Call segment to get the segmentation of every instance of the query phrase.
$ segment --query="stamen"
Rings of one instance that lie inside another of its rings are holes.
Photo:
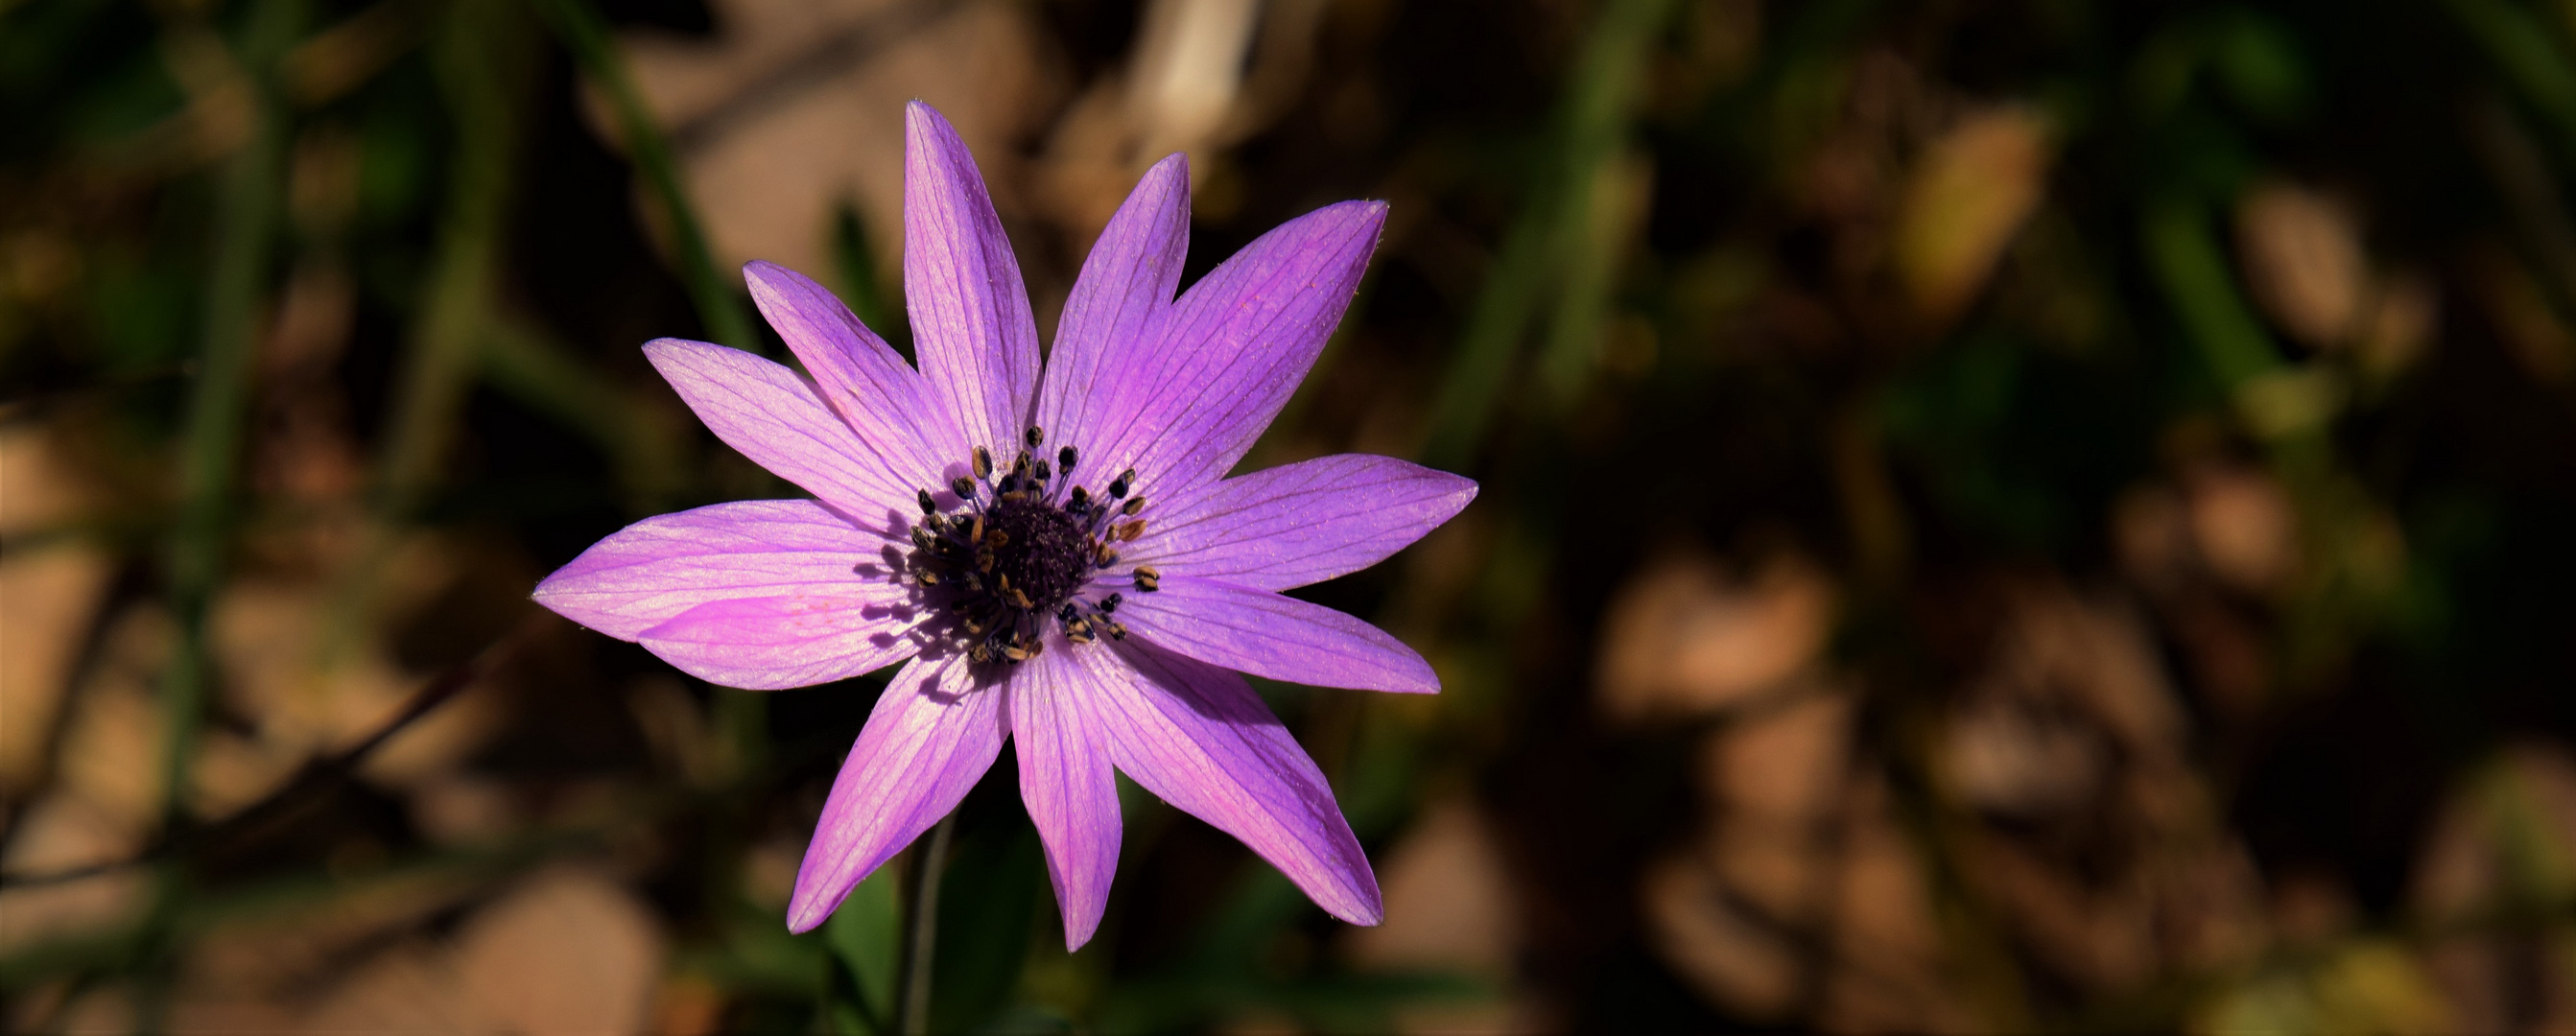
[[[1028,448],[1014,451],[1006,469],[998,470],[992,447],[974,447],[969,471],[948,484],[959,505],[947,511],[931,489],[918,489],[914,495],[923,512],[907,531],[913,550],[901,572],[947,614],[955,644],[975,663],[1022,662],[1043,652],[1050,616],[1068,643],[1091,644],[1104,637],[1123,640],[1127,630],[1109,616],[1125,601],[1119,592],[1090,600],[1082,596],[1095,577],[1120,562],[1117,545],[1138,540],[1145,532],[1144,497],[1132,495],[1138,474],[1130,468],[1111,480],[1104,497],[1089,487],[1070,484],[1081,452],[1069,442],[1048,453],[1034,452],[1046,441],[1042,428],[1029,425],[1021,438]],[[1141,565],[1129,574],[1140,593],[1156,591],[1161,574]],[[1060,498],[1049,487],[1059,472],[1065,474]]]

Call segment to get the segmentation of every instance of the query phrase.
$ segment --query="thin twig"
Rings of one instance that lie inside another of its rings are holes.
[[[267,795],[228,816],[183,834],[166,834],[135,857],[30,874],[0,872],[0,887],[19,888],[58,884],[134,868],[207,845],[254,837],[310,804],[351,777],[371,754],[402,730],[498,670],[523,641],[540,617],[533,617],[472,658],[447,668],[413,693],[395,714],[364,738],[338,752],[308,761],[296,775]]]
[[[903,970],[903,980],[897,1002],[897,1031],[905,1036],[924,1036],[928,1031],[931,982],[941,878],[957,816],[953,811],[935,826],[927,841],[918,846],[914,869],[913,897]]]
[[[589,0],[541,0],[536,7],[582,71],[605,95],[630,158],[663,211],[681,273],[707,331],[718,343],[759,352],[762,345],[739,299],[715,269],[707,241],[690,202],[673,149],[644,102],[610,36],[609,25]]]

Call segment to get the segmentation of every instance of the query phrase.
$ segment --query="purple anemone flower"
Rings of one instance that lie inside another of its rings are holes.
[[[951,811],[1012,741],[1026,809],[1040,834],[1071,949],[1089,940],[1103,914],[1122,835],[1113,771],[1245,842],[1333,916],[1361,925],[1381,920],[1381,897],[1368,863],[1319,770],[1238,673],[1329,687],[1436,693],[1438,677],[1416,652],[1362,620],[1281,594],[1385,559],[1459,512],[1477,493],[1474,482],[1391,458],[1341,454],[1226,478],[1287,401],[1351,301],[1386,214],[1382,201],[1336,203],[1277,227],[1176,296],[1188,231],[1187,166],[1179,154],[1153,166],[1110,222],[1081,269],[1044,370],[1020,273],[972,157],[941,115],[916,101],[907,114],[904,279],[921,362],[917,372],[814,281],[767,262],[745,268],[752,296],[806,373],[719,345],[663,338],[644,346],[649,359],[719,439],[816,498],[726,503],[643,520],[598,543],[537,587],[536,600],[580,624],[641,645],[685,672],[722,685],[773,690],[849,678],[901,661],[838,774],[798,876],[786,923],[800,933],[821,923],[859,881]]]

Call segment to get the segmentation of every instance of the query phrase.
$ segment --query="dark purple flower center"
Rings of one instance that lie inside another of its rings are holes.
[[[1112,479],[1101,494],[1074,482],[1079,449],[1068,445],[1057,450],[1054,463],[1032,454],[1043,442],[1043,431],[1032,426],[1024,436],[1027,446],[998,478],[989,449],[977,446],[970,461],[971,476],[960,476],[947,487],[959,503],[944,508],[930,489],[917,494],[924,515],[910,532],[914,547],[907,560],[909,577],[949,619],[948,631],[974,662],[1022,661],[1042,651],[1044,623],[1052,617],[1072,643],[1089,643],[1101,635],[1123,639],[1126,630],[1110,617],[1124,597],[1118,592],[1087,598],[1095,574],[1120,563],[1116,545],[1136,539],[1144,530],[1144,498],[1133,495],[1136,473],[1131,469]],[[1146,593],[1157,588],[1159,572],[1139,565],[1130,573],[1134,587]]]

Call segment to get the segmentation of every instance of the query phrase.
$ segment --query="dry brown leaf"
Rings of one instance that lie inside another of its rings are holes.
[[[1520,923],[1508,873],[1487,821],[1473,804],[1454,800],[1433,802],[1381,867],[1386,907],[1383,925],[1351,931],[1351,956],[1363,965],[1382,968],[1432,968],[1464,971],[1499,980],[1508,977],[1518,945]]]
[[[2563,902],[2576,894],[2576,761],[2560,745],[2526,743],[2509,747],[2471,775],[2440,809],[2419,852],[2409,896],[2417,915],[2436,926],[2470,920],[2509,904]],[[2464,1030],[2550,1032],[2576,1030],[2576,928],[2561,920],[2533,936],[2468,930],[2433,942],[2425,963]]]
[[[1136,46],[1124,71],[1091,85],[1070,107],[1051,136],[1038,182],[1053,213],[1077,241],[1088,241],[1099,233],[1145,168],[1175,152],[1189,154],[1194,188],[1194,207],[1202,217],[1223,219],[1235,202],[1216,180],[1221,164],[1217,152],[1267,125],[1303,87],[1311,67],[1311,52],[1326,4],[1313,0],[1156,0],[1141,14]]]
[[[844,203],[856,206],[885,271],[899,268],[905,103],[919,97],[949,117],[976,156],[1002,209],[1010,211],[1016,198],[1011,146],[1040,91],[1035,33],[1024,5],[995,0],[925,5],[916,0],[729,0],[711,5],[724,34],[713,43],[635,32],[620,41],[647,104],[670,132],[718,263],[728,269],[750,259],[769,259],[832,282],[832,216]],[[614,125],[593,102],[593,125]]]
[[[386,1033],[495,1034],[510,1031],[477,1009],[481,1006],[463,990],[452,956],[445,947],[423,940],[403,943],[379,953],[324,997],[303,1021],[302,1031],[318,1035],[336,1033]]]
[[[2439,297],[2431,280],[2420,273],[2405,273],[2388,278],[2371,309],[2359,343],[2358,356],[2366,373],[2384,380],[2412,367],[2436,342],[2439,320]]]
[[[1784,555],[1765,564],[1748,581],[1732,575],[1704,556],[1681,552],[1653,562],[1614,596],[1604,619],[1603,645],[1597,671],[1597,704],[1613,719],[1632,722],[1661,717],[1707,714],[1741,702],[1762,691],[1776,688],[1806,668],[1822,649],[1833,620],[1833,590],[1823,574],[1804,559]]]
[[[651,1007],[662,968],[663,938],[653,913],[620,885],[592,871],[561,867],[532,876],[514,892],[471,917],[456,939],[456,971],[467,1001],[506,1031],[534,1035],[641,1032]]]
[[[114,567],[108,554],[82,541],[57,539],[28,549],[13,543],[0,558],[0,797],[22,795],[41,779],[47,737],[51,735],[82,639],[94,618]],[[90,506],[90,494],[73,478],[50,430],[36,423],[0,426],[0,536],[19,537],[34,533],[58,532]]]
[[[2279,590],[2295,572],[2299,550],[2292,504],[2284,488],[2266,472],[2248,466],[2211,464],[2194,469],[2185,479],[2189,522],[2198,555],[2210,572],[2236,590],[2263,595]]]
[[[1894,233],[1892,259],[1897,277],[1919,314],[1935,326],[1948,323],[1980,292],[2011,239],[2043,199],[2051,156],[2046,124],[2037,113],[2015,105],[1974,111],[1928,145],[1904,184]]]
[[[1708,835],[1694,848],[1653,865],[1642,888],[1649,929],[1663,958],[1713,1000],[1750,1019],[1783,1020],[1805,989],[1803,949],[1818,939],[1834,878],[1830,849],[1841,826],[1855,702],[1850,694],[1820,690],[1774,710],[1746,718],[1708,735],[1702,758],[1703,793],[1716,809]]]
[[[1801,980],[1798,948],[1774,920],[1759,917],[1694,854],[1680,853],[1651,864],[1640,884],[1641,907],[1648,921],[1648,931],[1659,956],[1702,993],[1735,1014],[1757,1021],[1783,1020],[1795,1005]]]
[[[0,953],[13,954],[50,940],[107,931],[138,918],[146,904],[148,874],[128,869],[72,881],[0,888]],[[0,867],[14,873],[46,874],[131,857],[141,845],[139,834],[125,818],[109,815],[97,805],[69,792],[57,792],[37,802],[14,825],[6,852],[0,852]]]
[[[335,606],[328,585],[314,581],[245,578],[232,582],[216,601],[211,618],[214,653],[224,673],[227,703],[256,726],[259,745],[224,760],[236,770],[225,774],[241,787],[198,788],[209,801],[239,801],[275,785],[312,754],[341,749],[373,733],[400,712],[423,679],[398,670],[371,639],[334,653],[329,647]],[[490,695],[462,694],[405,727],[366,760],[361,773],[377,783],[404,787],[443,773],[482,742],[499,720],[497,703]],[[415,567],[408,558],[393,569]]]
[[[56,790],[86,803],[130,835],[138,844],[162,819],[164,775],[161,756],[164,726],[157,693],[173,638],[165,614],[154,608],[138,607],[121,616],[109,634],[106,656],[73,698],[73,713],[60,745]]]
[[[1891,814],[1884,789],[1874,782],[1861,782],[1849,802],[1849,826],[1842,834],[1835,884],[1829,967],[1817,1026],[1832,1032],[1970,1032],[1991,1030],[1959,998],[1958,987],[1949,980],[1945,948],[1929,890],[1924,885],[1927,864]]]
[[[2337,201],[2313,189],[2282,181],[2254,187],[2241,200],[2235,218],[2240,263],[2256,302],[2287,334],[2314,349],[2341,347],[2352,338],[2363,315],[2369,276],[2368,264],[2352,214]]]
[[[2133,990],[2168,969],[2236,966],[2259,947],[2268,924],[2258,880],[2240,845],[2220,827],[2207,781],[2196,769],[2184,716],[2141,620],[2115,602],[2087,599],[2054,582],[2034,581],[2009,587],[1984,672],[1962,688],[1934,739],[1936,773],[1944,792],[1979,815],[2005,822],[1970,830],[1957,844],[1960,874],[1981,899],[1992,904],[2014,937],[2059,978],[2095,990]]]

